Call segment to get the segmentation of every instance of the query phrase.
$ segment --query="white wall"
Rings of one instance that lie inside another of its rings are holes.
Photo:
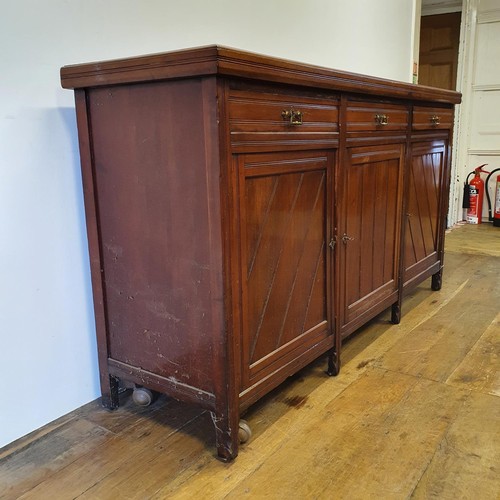
[[[2,3],[0,23],[0,273],[2,285],[0,289],[0,374],[2,381],[0,405],[0,447],[97,397],[99,393],[91,291],[72,92],[60,89],[59,68],[63,65],[217,43],[291,59],[411,82],[412,44],[412,19],[416,0],[255,0],[251,2],[239,0],[20,0]]]
[[[415,3],[414,15],[413,24],[413,51],[412,78],[412,83],[418,83],[419,62],[420,42],[420,32],[422,12],[422,0],[416,0]]]

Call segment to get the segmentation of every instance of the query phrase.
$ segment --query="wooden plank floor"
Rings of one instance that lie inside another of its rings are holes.
[[[442,291],[432,293],[428,281],[413,292],[405,303],[401,325],[390,325],[388,312],[380,315],[344,345],[342,373],[335,379],[324,375],[325,359],[315,362],[251,408],[246,415],[255,435],[232,465],[215,460],[212,422],[207,414],[163,397],[148,409],[135,408],[128,399],[117,412],[106,412],[95,401],[18,441],[0,451],[0,499],[158,499],[169,498],[372,499],[499,499],[500,495],[500,382],[498,359],[500,348],[500,230],[486,225],[457,227],[447,234],[446,268]]]

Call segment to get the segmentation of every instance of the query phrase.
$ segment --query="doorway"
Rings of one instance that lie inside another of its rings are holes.
[[[430,15],[421,17],[419,60],[419,84],[453,90],[456,90],[461,16],[461,12],[454,12],[445,14]]]

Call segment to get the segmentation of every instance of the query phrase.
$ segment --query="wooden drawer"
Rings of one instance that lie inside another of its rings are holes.
[[[413,112],[413,120],[412,129],[414,130],[451,129],[453,124],[453,110],[446,108],[415,106]]]
[[[346,126],[347,132],[376,131],[404,131],[408,127],[409,111],[407,107],[401,105],[367,102],[349,102],[347,106],[346,117]]]
[[[270,143],[277,145],[303,147],[306,142],[316,147],[330,147],[338,141],[338,124],[339,108],[337,99],[309,97],[267,92],[240,90],[231,90],[228,102],[229,125],[233,149],[244,146],[246,150],[250,146],[259,147]]]

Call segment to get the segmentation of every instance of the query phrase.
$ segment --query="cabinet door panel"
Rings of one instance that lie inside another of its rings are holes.
[[[331,334],[329,296],[330,279],[328,275],[330,268],[328,248],[331,204],[329,191],[332,156],[326,153],[276,153],[264,155],[241,155],[237,157],[240,179],[240,205],[242,225],[241,229],[243,329],[243,389],[276,370],[285,363],[297,357]]]
[[[439,218],[441,199],[440,195],[444,172],[446,149],[444,141],[430,141],[414,144],[412,150],[410,169],[408,181],[408,189],[406,218],[404,266],[404,281],[406,282],[423,272],[438,262],[439,258],[438,254],[439,244],[438,238],[439,230]]]
[[[343,294],[341,307],[342,313],[341,322],[344,336],[350,333],[360,324],[366,320],[366,315],[380,304],[392,300],[396,300],[397,289],[399,248],[401,191],[403,156],[403,145],[352,148],[348,150],[348,156],[345,168],[345,198],[343,203],[344,213],[340,237],[341,266],[342,272],[340,290]]]

